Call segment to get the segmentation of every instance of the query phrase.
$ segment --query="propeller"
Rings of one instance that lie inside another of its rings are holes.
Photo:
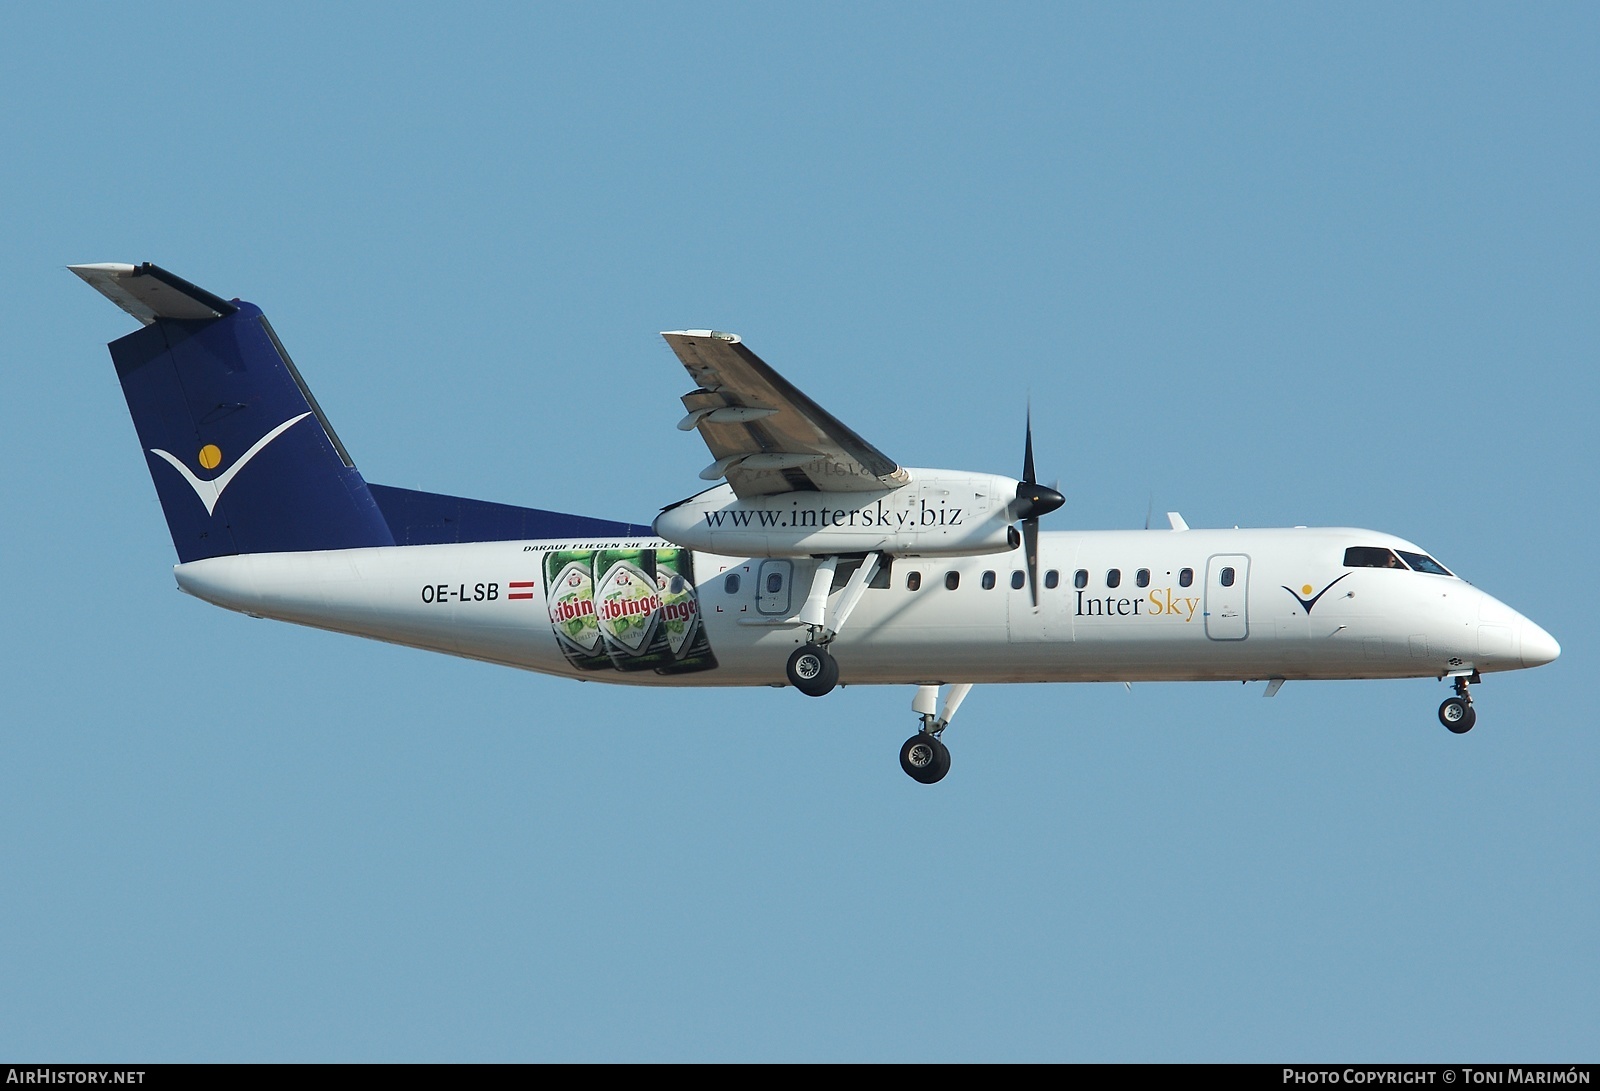
[[[1055,488],[1041,485],[1036,479],[1031,423],[1031,403],[1027,413],[1023,478],[1018,484],[1016,498],[1011,507],[1012,518],[1021,519],[1030,593],[1034,609],[1039,605],[1038,549],[1039,517],[1059,509],[1065,502],[1061,493]]]

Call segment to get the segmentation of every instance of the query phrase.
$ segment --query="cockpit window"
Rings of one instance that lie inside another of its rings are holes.
[[[1428,555],[1398,550],[1400,557],[1416,571],[1433,574],[1448,576],[1454,575]]]
[[[1345,551],[1344,562],[1345,567],[1353,567],[1403,569],[1405,567],[1390,549],[1379,547],[1350,547]]]

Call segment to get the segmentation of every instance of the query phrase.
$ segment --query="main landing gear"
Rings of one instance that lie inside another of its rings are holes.
[[[1470,675],[1460,674],[1455,676],[1454,687],[1455,695],[1445,700],[1439,707],[1438,714],[1441,723],[1450,731],[1457,734],[1463,734],[1471,730],[1475,724],[1476,716],[1469,690],[1469,682],[1475,682],[1480,680],[1478,673],[1474,671]]]
[[[786,665],[786,675],[790,684],[808,696],[819,697],[826,695],[838,684],[840,671],[838,664],[827,648],[841,631],[880,566],[881,554],[873,553],[866,556],[852,574],[830,616],[828,601],[839,556],[829,556],[821,559],[813,576],[811,588],[798,617],[807,628],[807,642],[791,654]]]
[[[951,759],[949,751],[940,737],[971,688],[971,684],[953,685],[945,702],[943,711],[937,713],[939,685],[919,685],[913,701],[913,709],[923,721],[920,730],[903,744],[900,750],[900,765],[907,775],[920,783],[931,784],[940,781],[949,771]]]

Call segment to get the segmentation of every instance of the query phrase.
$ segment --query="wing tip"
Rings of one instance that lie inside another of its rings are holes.
[[[726,332],[704,329],[706,330],[685,330],[663,331],[659,334],[670,341],[675,338],[683,338],[687,339],[696,338],[717,340],[735,344],[742,343],[742,338],[736,334]]]
[[[136,267],[127,263],[106,262],[104,263],[84,263],[70,264],[66,267],[75,273],[90,272],[105,272],[120,275],[131,275]]]

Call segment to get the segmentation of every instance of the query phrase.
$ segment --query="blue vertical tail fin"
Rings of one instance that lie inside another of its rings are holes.
[[[186,562],[222,555],[393,545],[395,540],[381,510],[258,306],[238,300],[226,301],[149,263],[71,266],[71,270],[145,325],[108,345],[180,560]]]

